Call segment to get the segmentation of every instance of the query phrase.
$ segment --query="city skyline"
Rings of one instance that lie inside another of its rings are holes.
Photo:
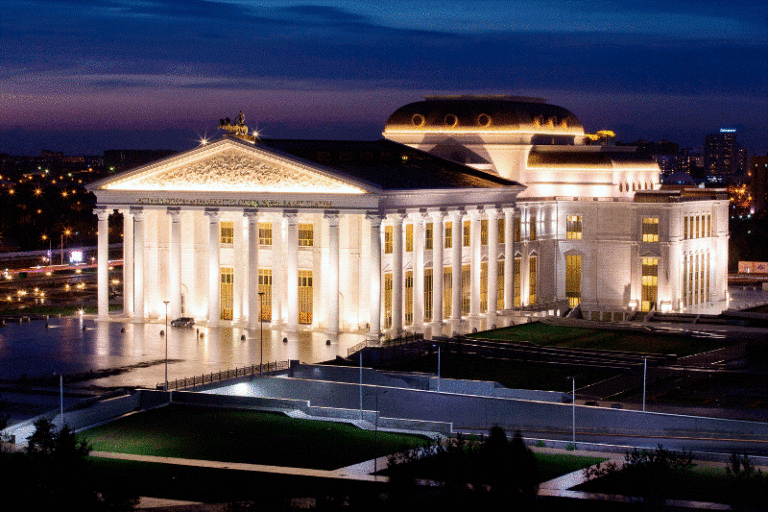
[[[574,112],[589,131],[612,129],[620,141],[669,139],[685,147],[701,147],[705,135],[726,127],[738,128],[739,142],[753,154],[765,154],[768,148],[765,120],[768,109],[767,76],[768,8],[760,2],[685,1],[545,2],[392,2],[386,3],[335,1],[315,2],[183,1],[134,3],[121,0],[10,1],[0,19],[0,152],[35,155],[45,148],[70,154],[97,154],[111,148],[187,150],[202,137],[217,136],[218,119],[244,111],[247,123],[269,138],[379,139],[388,115],[395,107],[434,94],[511,94],[543,97]]]

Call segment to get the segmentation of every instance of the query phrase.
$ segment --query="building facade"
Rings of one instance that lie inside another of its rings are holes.
[[[570,111],[531,98],[487,97],[436,97],[402,107],[387,120],[383,140],[373,142],[261,140],[237,134],[90,185],[98,200],[99,234],[99,316],[107,317],[106,230],[111,212],[124,214],[124,316],[140,321],[164,316],[191,316],[210,325],[258,326],[260,318],[288,331],[304,329],[395,336],[406,330],[429,333],[444,326],[460,331],[471,319],[484,319],[489,327],[500,317],[548,312],[557,314],[578,306],[585,317],[597,320],[622,320],[634,310],[690,311],[723,309],[726,299],[727,237],[727,200],[721,193],[696,189],[661,190],[658,166],[650,159],[618,147],[587,145],[583,127]]]

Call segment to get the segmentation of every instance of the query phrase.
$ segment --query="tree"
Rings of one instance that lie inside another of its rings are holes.
[[[1,463],[5,485],[4,502],[13,510],[46,511],[50,510],[73,511],[132,510],[137,501],[136,497],[130,496],[120,489],[100,480],[92,469],[88,456],[92,447],[86,442],[81,440],[66,426],[57,431],[48,419],[42,418],[35,423],[35,430],[28,440],[28,447],[22,452],[3,455]]]

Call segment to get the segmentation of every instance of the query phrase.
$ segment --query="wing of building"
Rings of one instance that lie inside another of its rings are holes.
[[[260,318],[288,331],[304,329],[396,336],[404,330],[437,333],[467,330],[468,325],[505,325],[514,316],[561,313],[578,305],[587,319],[620,320],[633,310],[704,311],[722,310],[726,301],[728,202],[723,192],[700,189],[661,190],[658,165],[623,148],[591,144],[578,119],[569,111],[533,98],[493,97],[434,97],[399,108],[387,121],[383,141],[258,140],[235,135],[89,185],[97,197],[99,225],[99,317],[108,316],[107,231],[110,213],[120,211],[124,224],[124,316],[140,321],[164,316],[166,303],[171,317],[191,316],[212,326],[227,324],[256,327]]]

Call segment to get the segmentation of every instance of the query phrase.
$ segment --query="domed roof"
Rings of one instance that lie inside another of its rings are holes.
[[[551,134],[555,133],[584,134],[583,126],[577,117],[568,110],[558,106],[547,104],[544,99],[510,96],[431,96],[422,101],[411,103],[396,110],[389,118],[386,124],[385,132],[407,131],[457,131],[464,132],[481,130],[488,131],[520,131]]]

